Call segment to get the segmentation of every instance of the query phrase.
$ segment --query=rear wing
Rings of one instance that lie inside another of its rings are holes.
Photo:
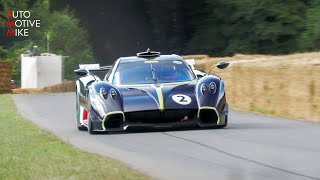
[[[192,70],[197,77],[199,79],[207,75],[205,72],[198,70],[196,70],[194,66],[195,64],[195,60],[193,59],[185,59],[185,60]]]
[[[100,64],[79,64],[79,69],[85,69],[89,71],[106,71],[110,70],[112,66],[100,66]]]
[[[100,77],[98,78],[103,79],[108,72],[112,67],[113,66],[101,66],[98,64],[79,64],[79,69],[74,70],[75,73],[80,76],[93,75],[95,77]]]
[[[192,70],[195,70],[194,66],[195,64],[195,60],[193,59],[185,59],[185,60]]]

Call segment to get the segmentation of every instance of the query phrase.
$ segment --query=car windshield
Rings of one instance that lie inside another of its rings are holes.
[[[158,61],[152,60],[145,60],[147,61],[123,62],[119,64],[114,76],[113,81],[114,84],[121,85],[144,84],[163,83],[180,82],[194,80],[195,77],[189,68],[180,60],[162,60]]]

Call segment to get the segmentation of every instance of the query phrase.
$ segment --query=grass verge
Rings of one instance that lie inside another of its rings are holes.
[[[4,94],[0,96],[0,125],[1,129],[0,134],[0,179],[150,179],[150,178],[142,174],[128,168],[122,164],[110,159],[105,158],[97,155],[84,152],[73,147],[61,141],[52,135],[36,127],[35,125],[21,117],[17,112],[14,104],[9,94]]]

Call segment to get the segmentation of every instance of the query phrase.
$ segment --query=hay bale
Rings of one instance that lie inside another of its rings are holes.
[[[291,118],[304,119],[316,121],[320,121],[320,52],[310,53],[277,56],[263,56],[255,55],[251,57],[247,55],[239,56],[239,54],[236,58],[228,57],[231,62],[230,67],[224,70],[214,69],[213,72],[221,77],[225,80],[227,94],[227,98],[231,106],[242,110],[251,111],[259,111]],[[205,61],[196,61],[196,67],[202,70],[208,71],[210,67],[222,58],[212,58]]]
[[[12,70],[12,66],[11,62],[5,61],[0,61],[0,75],[1,73],[0,80],[0,93],[6,93],[11,92],[11,84]]]
[[[185,56],[181,56],[185,59],[193,59],[198,60],[207,59],[210,57],[207,55],[183,55]]]
[[[19,89],[13,89],[12,92],[14,94],[27,94],[44,93],[53,93],[70,92],[74,92],[75,90],[75,82],[73,81],[68,81],[55,85],[42,88],[37,88]]]

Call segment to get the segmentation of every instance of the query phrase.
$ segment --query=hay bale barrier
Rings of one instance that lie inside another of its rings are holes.
[[[66,81],[64,82],[59,84],[46,87],[42,88],[37,88],[19,89],[13,89],[12,92],[14,94],[28,94],[45,93],[55,93],[70,92],[74,92],[75,90],[75,82],[73,81]]]
[[[320,52],[308,53],[288,55],[279,56],[243,55],[238,55],[235,57],[213,58],[209,58],[196,61],[196,67],[207,72],[212,65],[222,60],[231,62],[229,68],[222,70],[214,69],[213,72],[221,77],[225,80],[228,101],[232,107],[240,110],[260,112],[266,114],[277,115],[290,118],[310,120],[320,122]]]
[[[0,93],[7,93],[11,92],[11,86],[12,70],[12,66],[11,62],[5,61],[0,61]]]

